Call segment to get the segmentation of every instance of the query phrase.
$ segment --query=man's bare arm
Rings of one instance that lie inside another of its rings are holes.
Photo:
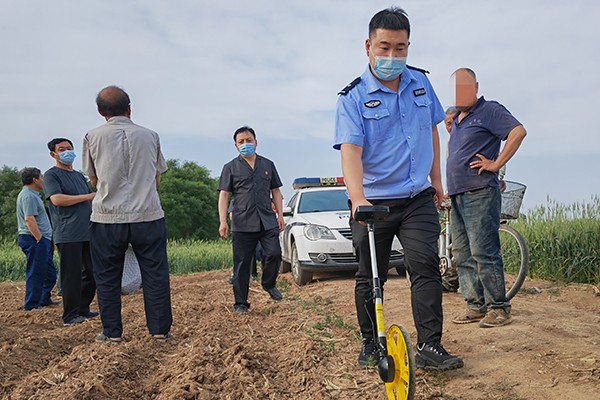
[[[353,208],[352,215],[354,215],[355,208],[361,205],[371,205],[364,196],[363,182],[362,147],[351,144],[341,144],[341,150],[342,170],[345,182]]]

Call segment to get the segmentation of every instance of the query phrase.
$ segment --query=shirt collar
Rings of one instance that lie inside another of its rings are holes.
[[[129,122],[131,121],[130,118],[129,118],[125,116],[115,116],[113,117],[112,117],[107,120],[107,124],[113,124],[125,122]]]
[[[482,96],[480,97],[479,97],[473,107],[469,110],[469,114],[477,111],[482,105],[485,101],[484,97]]]
[[[398,93],[391,90],[383,85],[373,74],[370,68],[370,64],[368,64],[365,71],[361,77],[365,82],[367,88],[367,92],[372,93],[378,90],[386,92],[398,94]],[[399,92],[408,86],[410,82],[416,79],[412,73],[408,68],[406,68],[402,73],[399,86]]]
[[[241,154],[238,154],[237,160],[238,159],[240,161],[246,162],[247,164],[247,161],[243,158]],[[259,154],[256,154],[256,157],[255,162],[262,158]]]
[[[29,187],[25,186],[24,185],[24,189],[25,189],[41,197],[41,193]]]

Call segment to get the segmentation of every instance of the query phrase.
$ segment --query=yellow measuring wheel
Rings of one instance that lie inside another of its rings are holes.
[[[411,369],[412,363],[414,359],[414,350],[410,344],[410,340],[407,332],[401,326],[395,325],[391,325],[387,332],[386,339],[388,356],[391,356],[394,361],[394,368],[393,381],[385,383],[386,391],[388,399],[412,399],[415,391],[415,376],[414,369]]]
[[[378,275],[374,229],[375,221],[384,219],[389,213],[389,206],[357,206],[354,217],[356,221],[363,221],[367,224],[373,281],[373,292],[375,304],[376,327],[378,340],[378,353],[377,366],[380,377],[385,383],[386,394],[389,400],[405,400],[413,398],[415,390],[415,374],[413,350],[408,334],[399,325],[392,325],[386,332],[383,314],[383,299],[381,282]]]

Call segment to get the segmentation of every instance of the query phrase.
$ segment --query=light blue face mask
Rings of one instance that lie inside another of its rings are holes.
[[[378,56],[374,56],[375,60],[373,69],[373,73],[380,79],[384,81],[390,81],[395,79],[399,77],[406,68],[406,63],[407,57],[394,57]]]
[[[68,166],[72,165],[73,161],[75,160],[76,156],[75,152],[72,150],[66,150],[64,151],[57,154],[59,154],[59,158],[61,163]]]
[[[251,143],[246,143],[240,146],[239,147],[239,151],[241,155],[245,157],[249,157],[253,155],[255,152],[255,145]]]

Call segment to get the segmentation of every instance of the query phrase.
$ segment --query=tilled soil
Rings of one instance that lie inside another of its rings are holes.
[[[0,398],[9,399],[386,399],[384,388],[375,369],[357,367],[356,358],[360,347],[354,306],[352,274],[315,276],[321,280],[301,288],[294,285],[289,274],[281,275],[278,283],[285,300],[273,302],[256,281],[251,284],[249,313],[240,317],[232,312],[233,295],[226,270],[171,278],[174,319],[173,340],[163,343],[151,339],[146,328],[141,291],[123,298],[124,342],[120,344],[96,343],[93,338],[102,330],[99,317],[71,327],[62,327],[61,305],[28,312],[22,310],[24,282],[0,283]],[[481,329],[476,324],[454,325],[449,318],[464,309],[461,294],[444,294],[444,346],[465,360],[465,368],[443,373],[417,372],[416,399],[600,399],[600,297],[591,285],[557,286],[549,282],[527,280],[524,289],[513,301],[513,324],[501,328]],[[402,324],[415,341],[407,279],[394,276],[387,283],[384,310],[387,323]]]

